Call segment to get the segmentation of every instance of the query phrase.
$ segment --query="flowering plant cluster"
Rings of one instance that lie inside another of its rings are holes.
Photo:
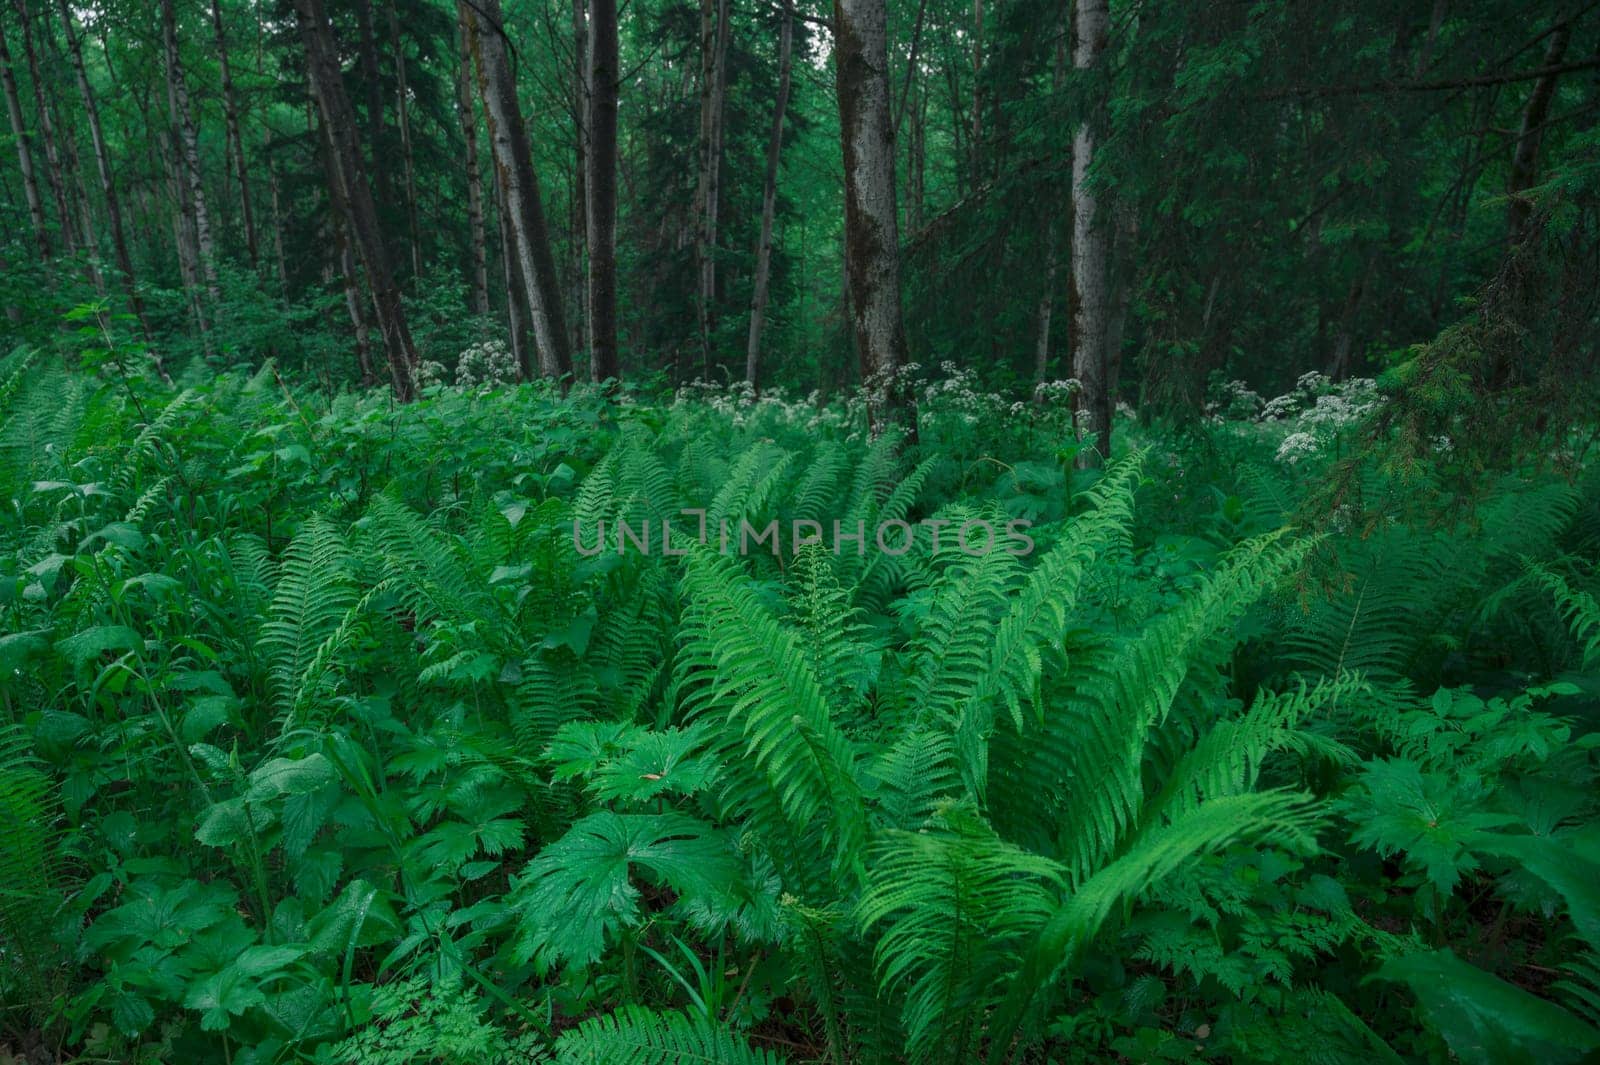
[[[1343,432],[1367,419],[1381,399],[1376,381],[1371,378],[1352,378],[1337,382],[1316,370],[1302,374],[1290,391],[1266,400],[1240,380],[1219,381],[1213,386],[1207,407],[1208,421],[1241,434],[1276,441],[1275,458],[1280,462],[1293,466],[1324,453]]]
[[[489,387],[516,382],[519,376],[518,367],[515,357],[505,342],[496,339],[480,342],[465,349],[459,356],[456,371],[456,384],[463,389]]]
[[[436,388],[449,386],[449,371],[443,364],[435,360],[424,359],[419,361],[412,371],[413,381],[417,390],[423,392]]]

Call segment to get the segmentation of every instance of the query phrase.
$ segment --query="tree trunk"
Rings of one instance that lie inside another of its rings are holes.
[[[495,184],[502,264],[507,300],[507,317],[513,355],[518,365],[520,380],[532,380],[538,371],[535,356],[530,352],[529,333],[524,295],[526,288],[519,265],[515,238],[506,204],[505,192],[497,171]]]
[[[1507,187],[1509,201],[1508,216],[1508,238],[1514,244],[1522,239],[1533,207],[1524,194],[1534,183],[1537,172],[1537,159],[1544,126],[1559,77],[1559,73],[1550,73],[1538,78],[1524,110],[1511,164]],[[1551,34],[1544,57],[1544,67],[1548,69],[1559,65],[1569,44],[1571,32],[1569,22],[1556,27]]]
[[[589,133],[587,127],[589,119],[588,30],[585,0],[571,0],[571,16],[573,35],[573,94],[572,117],[575,133],[574,169],[572,173],[570,219],[571,246],[572,306],[583,309],[587,277],[585,261],[588,211],[586,197]],[[574,349],[583,347],[583,316],[580,312],[569,325],[572,331]]]
[[[779,81],[767,154],[763,192],[762,213],[747,341],[746,381],[759,390],[761,337],[768,300],[777,181],[781,155],[785,114],[789,95],[792,62],[793,0],[784,0],[779,49]]]
[[[465,148],[464,158],[467,177],[469,238],[471,247],[470,305],[474,314],[485,317],[489,312],[486,231],[485,226],[482,178],[478,160],[478,135],[471,90],[470,57],[465,16],[459,15],[460,56],[456,78],[457,106]]]
[[[616,247],[618,78],[618,32],[616,0],[591,0],[588,77],[590,100],[587,128],[590,143],[586,194],[588,262],[587,289],[587,317],[592,377],[597,383],[621,378],[616,316]]]
[[[342,286],[347,311],[353,326],[357,358],[362,384],[370,387],[377,382],[371,357],[370,331],[360,296],[356,257],[351,247],[344,220],[335,212],[334,226],[339,255]]]
[[[981,145],[984,133],[984,122],[983,118],[984,98],[982,81],[984,60],[983,40],[984,36],[984,13],[983,0],[973,0],[972,23],[972,54],[971,58],[973,75],[972,108],[968,148],[970,153],[969,166],[975,188],[982,180],[982,154]]]
[[[335,149],[326,124],[314,113],[307,113],[307,119],[310,132],[318,143],[318,156],[325,173],[330,175],[329,188],[328,230],[333,242],[336,264],[347,314],[351,322],[361,383],[370,387],[378,382],[371,356],[370,327],[361,296],[361,285],[356,256],[351,244],[351,208],[332,176],[337,172],[334,157]],[[324,284],[331,283],[334,264],[330,263],[325,269]]]
[[[1044,393],[1036,387],[1049,380],[1049,360],[1051,335],[1055,312],[1056,286],[1058,278],[1061,231],[1057,220],[1048,214],[1045,220],[1046,255],[1044,288],[1038,305],[1035,359],[1035,402],[1044,402]],[[1057,26],[1058,32],[1054,53],[1051,87],[1053,96],[1058,99],[1065,85],[1066,50],[1069,37],[1070,0],[1062,4]]]
[[[495,163],[514,239],[515,252],[537,344],[540,369],[545,376],[565,379],[573,369],[560,295],[530,143],[517,100],[499,0],[462,0],[460,7],[466,12]]]
[[[51,247],[42,200],[37,180],[11,57],[2,26],[0,28],[0,79],[3,83],[9,119],[15,142],[28,210],[41,262],[48,263],[51,256]]]
[[[1079,467],[1097,466],[1110,455],[1111,408],[1107,354],[1109,233],[1102,211],[1088,180],[1097,140],[1093,121],[1086,119],[1080,123],[1074,141],[1072,180],[1074,231],[1071,260],[1072,286],[1072,345],[1074,374],[1081,386],[1078,401],[1079,440],[1091,444],[1078,452]],[[1076,0],[1076,44],[1073,57],[1074,67],[1082,72],[1095,68],[1106,47],[1109,21],[1107,0]]]
[[[889,423],[904,422],[910,413],[901,373],[907,351],[900,302],[899,245],[895,185],[895,154],[889,108],[886,13],[885,0],[835,0],[835,64],[845,179],[845,252],[849,314],[858,354],[861,378],[868,390],[869,429],[875,436]]]
[[[362,159],[354,112],[345,94],[332,30],[321,0],[293,0],[299,29],[305,47],[310,88],[332,143],[330,191],[349,205],[352,227],[371,291],[375,316],[382,336],[395,397],[403,403],[414,396],[412,369],[417,361],[416,349],[409,332],[399,289],[393,276],[379,227],[376,209]]]
[[[408,95],[407,68],[398,12],[393,0],[389,0],[388,11],[389,27],[394,50],[397,82],[397,114],[401,139],[403,172],[406,200],[406,212],[413,277],[421,278],[423,263],[417,205],[417,191],[414,155],[411,134]]]
[[[175,172],[183,187],[182,205],[192,229],[193,247],[199,279],[204,281],[209,299],[216,299],[216,268],[213,241],[198,148],[198,134],[179,49],[173,0],[162,0],[161,10],[170,110],[177,137],[174,154],[176,165]]]
[[[1058,248],[1054,225],[1047,223],[1051,229],[1046,238],[1047,243],[1044,276],[1044,286],[1037,306],[1034,380],[1036,386],[1043,384],[1049,380],[1049,358],[1058,268]],[[1036,388],[1036,400],[1044,395]]]
[[[129,305],[140,325],[142,334],[148,340],[151,336],[142,301],[139,296],[125,232],[120,200],[116,187],[107,144],[82,54],[81,41],[74,25],[68,0],[57,0],[58,11],[82,102],[88,121],[100,185],[110,226],[114,253]]]
[[[228,154],[234,164],[240,194],[241,216],[248,256],[253,268],[258,264],[259,244],[251,200],[248,169],[242,137],[237,99],[232,78],[220,0],[211,0],[211,18],[217,53],[224,111]]]
[[[716,318],[716,248],[720,199],[720,184],[726,81],[726,58],[729,30],[729,0],[701,0],[701,59],[700,168],[696,211],[699,223],[697,237],[698,296],[697,303],[702,349],[702,373],[710,377],[712,337]]]
[[[40,141],[45,156],[47,176],[53,199],[56,205],[60,237],[65,251],[70,257],[77,249],[77,225],[70,201],[71,193],[66,177],[50,107],[46,99],[40,65],[33,41],[32,20],[25,0],[13,0],[22,30],[23,49],[29,71],[35,108],[38,117]]]

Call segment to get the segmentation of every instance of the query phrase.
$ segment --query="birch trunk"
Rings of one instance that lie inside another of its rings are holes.
[[[216,299],[216,272],[213,240],[199,157],[198,134],[179,49],[173,0],[162,0],[161,10],[170,111],[177,138],[175,149],[176,174],[184,189],[183,204],[192,230],[193,248],[199,279],[204,282],[209,298]]]
[[[792,62],[793,0],[784,0],[779,47],[779,81],[767,154],[763,192],[762,212],[746,352],[746,380],[759,391],[761,339],[768,300],[777,181],[781,155],[785,114],[789,95]]]
[[[845,257],[850,319],[858,353],[861,377],[868,390],[869,429],[875,435],[887,424],[905,421],[910,410],[899,373],[905,362],[906,344],[900,303],[899,244],[895,186],[895,156],[889,102],[885,0],[835,0],[835,63],[845,178]]]
[[[73,21],[68,0],[57,0],[57,8],[82,103],[88,122],[101,192],[105,202],[115,258],[129,304],[146,339],[152,336],[137,287],[125,231],[120,198],[116,187],[107,144],[100,119],[97,103],[87,76],[80,39]]]
[[[1110,453],[1111,403],[1108,385],[1107,331],[1109,300],[1109,234],[1097,196],[1087,180],[1094,156],[1096,137],[1093,121],[1087,119],[1080,123],[1075,137],[1072,176],[1074,231],[1071,259],[1072,287],[1072,345],[1074,376],[1082,386],[1078,401],[1079,441],[1089,444],[1077,453],[1080,467],[1098,466]],[[1075,70],[1086,71],[1097,66],[1106,47],[1109,21],[1107,0],[1077,0],[1075,15],[1076,45],[1073,58]]]
[[[485,317],[489,312],[486,231],[485,227],[482,176],[479,166],[477,124],[471,95],[470,52],[468,46],[467,29],[464,17],[458,16],[460,55],[456,77],[457,107],[465,148],[464,158],[467,177],[467,202],[471,259],[470,291],[472,313]]]
[[[412,369],[417,361],[416,349],[409,332],[398,286],[394,279],[379,228],[376,208],[362,159],[353,110],[345,94],[331,28],[321,0],[293,0],[299,29],[306,51],[310,87],[332,144],[330,190],[349,205],[351,225],[370,286],[375,316],[381,333],[395,397],[404,403],[414,396]]]
[[[9,120],[16,146],[27,206],[41,262],[47,264],[51,257],[51,244],[46,223],[44,208],[34,168],[33,159],[9,49],[2,26],[0,28],[0,80],[3,84]]]
[[[592,379],[597,382],[621,379],[616,316],[616,247],[618,79],[618,29],[616,0],[591,0],[588,74],[589,94],[588,131],[589,144],[586,198],[588,261],[587,288],[587,317]]]
[[[211,0],[211,18],[219,68],[223,102],[228,155],[233,163],[239,190],[241,209],[241,220],[246,242],[247,253],[253,268],[258,264],[259,244],[252,206],[248,169],[242,136],[237,99],[232,77],[220,0]]]
[[[562,311],[559,284],[550,247],[537,176],[532,164],[531,147],[517,100],[499,0],[462,0],[460,8],[466,12],[498,178],[504,193],[506,211],[514,239],[514,249],[536,341],[541,372],[548,377],[565,379],[572,371],[570,348]]]
[[[77,224],[72,206],[70,187],[67,180],[51,110],[44,91],[40,64],[34,47],[31,16],[25,0],[13,0],[22,30],[23,49],[29,71],[35,108],[38,117],[40,141],[45,157],[47,178],[56,207],[61,241],[66,255],[72,255],[77,249]]]

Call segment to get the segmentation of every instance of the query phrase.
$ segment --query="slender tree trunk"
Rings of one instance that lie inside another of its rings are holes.
[[[982,143],[984,132],[984,117],[983,112],[985,99],[983,91],[984,42],[984,11],[983,0],[973,0],[972,21],[972,65],[973,79],[972,108],[968,148],[970,153],[969,166],[974,187],[982,182]]]
[[[57,82],[53,89],[45,89],[43,106],[49,110],[56,130],[60,131],[58,139],[69,211],[77,220],[79,246],[91,252],[89,270],[100,296],[104,296],[104,279],[99,260],[98,241],[93,204],[85,179],[77,144],[76,130]],[[67,69],[52,29],[48,10],[40,10],[38,16],[41,42],[40,61],[44,70],[53,73]],[[32,19],[23,0],[17,0],[20,12]],[[35,76],[36,85],[46,85],[45,79]]]
[[[779,81],[767,154],[764,182],[762,211],[746,353],[746,381],[759,390],[761,339],[768,300],[778,172],[781,159],[784,123],[790,88],[793,28],[793,0],[784,0],[779,47]]]
[[[231,73],[227,41],[220,0],[211,0],[211,17],[220,75],[228,154],[234,165],[240,195],[241,217],[248,257],[253,268],[258,264],[259,244],[251,199],[249,174],[241,128],[237,98]]]
[[[408,97],[407,67],[398,11],[393,0],[389,0],[388,13],[390,33],[394,48],[397,84],[397,114],[401,139],[403,171],[406,200],[406,210],[413,277],[420,278],[422,273],[422,255],[417,203],[417,190]]]
[[[900,372],[905,362],[906,343],[900,303],[899,244],[895,186],[895,154],[889,109],[886,0],[835,0],[835,64],[845,178],[845,256],[850,319],[858,353],[861,377],[869,392],[869,429],[876,435],[888,423],[906,421],[910,411]]]
[[[537,345],[541,372],[546,376],[565,379],[573,370],[557,277],[529,141],[516,96],[499,0],[462,0],[461,6],[466,12],[496,167],[514,237],[515,249]]]
[[[1044,286],[1037,306],[1034,379],[1037,386],[1049,380],[1049,359],[1058,269],[1058,250],[1055,227],[1051,224],[1047,240],[1044,276]],[[1036,399],[1044,395],[1036,390]]]
[[[525,302],[526,289],[516,250],[516,241],[506,203],[506,194],[497,172],[495,185],[502,265],[507,301],[507,317],[513,355],[518,365],[520,378],[531,381],[538,373],[537,359],[531,349]]]
[[[189,216],[199,277],[205,284],[209,298],[215,300],[217,279],[213,239],[203,181],[198,144],[198,134],[179,49],[173,0],[162,0],[162,20],[170,108],[177,137],[175,156],[179,179],[184,185],[184,204]]]
[[[362,159],[354,113],[344,91],[332,30],[321,0],[294,0],[299,30],[305,45],[310,88],[332,143],[330,188],[349,205],[352,227],[371,291],[375,316],[382,336],[395,397],[404,403],[414,396],[413,370],[418,358],[406,321],[400,291],[394,279],[380,231],[376,208]]]
[[[370,387],[378,382],[371,354],[370,326],[361,295],[361,283],[357,261],[351,240],[351,207],[332,175],[336,173],[335,148],[326,123],[314,113],[308,113],[307,118],[310,129],[319,146],[319,157],[325,173],[330,174],[329,189],[328,232],[331,236],[347,314],[351,322],[361,383]],[[329,263],[324,275],[324,284],[331,282],[334,263]]]
[[[591,0],[588,77],[590,100],[587,131],[590,142],[586,192],[588,263],[587,288],[587,316],[592,378],[596,382],[621,379],[621,371],[617,340],[616,295],[617,276],[615,231],[617,196],[617,131],[619,78],[617,0]]]
[[[458,14],[460,53],[456,79],[457,105],[465,148],[464,160],[467,176],[469,238],[471,247],[470,305],[474,314],[485,317],[489,312],[486,232],[484,217],[483,185],[478,159],[478,132],[471,91],[470,55],[465,18]]]
[[[34,168],[33,158],[9,49],[2,26],[0,28],[0,80],[3,84],[10,123],[16,146],[27,206],[41,262],[48,263],[51,256],[51,243],[47,228],[44,208]]]
[[[1072,345],[1074,374],[1081,386],[1078,402],[1079,438],[1092,444],[1079,452],[1079,466],[1098,466],[1110,453],[1111,399],[1108,387],[1107,326],[1109,298],[1108,283],[1109,235],[1103,211],[1088,179],[1095,153],[1096,135],[1093,121],[1086,119],[1079,125],[1074,142],[1072,181],[1074,236],[1072,247]],[[1074,67],[1082,72],[1096,68],[1107,44],[1109,18],[1107,0],[1076,0]]]
[[[56,207],[61,241],[66,254],[72,255],[77,249],[77,224],[70,200],[71,192],[66,178],[51,108],[46,98],[40,64],[34,47],[31,16],[25,0],[13,0],[22,30],[23,49],[29,72],[35,109],[38,117],[40,141],[45,157],[47,178]]]
[[[177,253],[182,285],[205,353],[208,358],[213,354],[209,310],[204,296],[191,188],[186,179],[180,148],[175,144],[171,129],[163,129],[158,134],[173,201],[178,208],[171,216],[173,240]]]
[[[700,168],[697,203],[698,227],[697,241],[698,293],[697,306],[701,336],[702,372],[708,377],[710,373],[712,338],[716,321],[716,257],[726,80],[726,59],[729,31],[729,0],[701,0],[701,69]]]
[[[1045,283],[1038,307],[1035,360],[1035,385],[1040,385],[1049,380],[1049,358],[1059,266],[1060,241],[1062,236],[1060,226],[1054,217],[1047,217],[1045,238],[1046,246]],[[1063,0],[1057,26],[1058,32],[1054,55],[1051,86],[1053,95],[1059,97],[1065,85],[1066,56],[1070,25],[1071,0]],[[1045,394],[1036,387],[1035,402],[1043,402]]]
[[[572,306],[582,311],[584,307],[587,278],[586,255],[588,209],[586,201],[588,176],[589,108],[590,110],[588,23],[585,0],[573,0],[570,7],[573,33],[573,100],[572,113],[575,132],[575,146],[569,228],[572,259],[571,274],[573,281]],[[574,349],[583,347],[584,313],[576,313],[569,325],[572,331]]]
[[[358,364],[362,384],[370,387],[377,382],[371,355],[370,329],[362,306],[356,260],[343,219],[334,211],[335,238],[338,246],[343,293],[347,312],[352,322]]]
[[[1509,201],[1508,216],[1508,237],[1513,244],[1522,239],[1531,213],[1532,205],[1524,194],[1534,183],[1537,172],[1537,160],[1544,126],[1560,74],[1550,73],[1538,79],[1524,109],[1511,163],[1507,189]],[[1571,30],[1569,22],[1556,27],[1549,38],[1544,58],[1544,68],[1552,68],[1560,64],[1570,41]]]
[[[926,90],[919,84],[912,86],[915,98],[911,118],[908,151],[907,196],[907,224],[910,231],[915,233],[923,227],[925,218],[926,158],[926,137],[928,98]]]
[[[82,103],[88,122],[101,192],[105,203],[115,258],[129,304],[146,339],[152,337],[142,301],[139,295],[125,231],[120,198],[116,187],[107,144],[100,119],[97,103],[87,76],[80,39],[72,18],[69,0],[57,0],[57,8]]]

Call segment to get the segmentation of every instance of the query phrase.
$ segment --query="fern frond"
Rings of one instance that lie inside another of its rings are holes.
[[[1231,554],[1226,565],[1172,612],[1143,629],[1134,639],[1117,647],[1114,661],[1084,679],[1066,711],[1079,714],[1069,794],[1059,819],[1063,829],[1060,850],[1074,883],[1080,883],[1098,867],[1136,820],[1143,792],[1142,767],[1149,729],[1164,720],[1199,648],[1215,633],[1233,624],[1242,612],[1280,578],[1300,563],[1310,546],[1306,541],[1284,543],[1281,532],[1246,542]]]
[[[31,753],[32,741],[20,726],[0,728],[0,954],[7,956],[6,967],[23,980],[23,987],[7,990],[44,1002],[52,992],[46,973],[57,960],[58,950],[48,931],[56,906],[56,846],[54,784]]]
[[[1580,650],[1585,667],[1600,665],[1600,603],[1587,591],[1573,588],[1568,581],[1545,566],[1524,557],[1523,564],[1529,576],[1554,599],[1557,609],[1568,626]]]
[[[745,1039],[724,1025],[711,1020],[674,1011],[658,1012],[639,1006],[626,1006],[612,1013],[589,1019],[561,1036],[556,1045],[557,1065],[782,1065],[783,1059],[774,1053],[751,1047]]]
[[[880,987],[903,995],[908,1057],[918,1062],[968,1061],[981,1029],[983,1008],[992,1001],[999,977],[1016,964],[1019,938],[1046,923],[1065,879],[1054,863],[1000,840],[970,810],[946,809],[935,831],[889,832],[873,848],[870,876],[855,911],[862,929],[880,932],[875,952]]]
[[[1295,731],[1299,722],[1322,708],[1348,698],[1366,686],[1360,678],[1348,675],[1308,687],[1302,683],[1293,692],[1260,694],[1248,711],[1237,719],[1217,721],[1169,772],[1163,789],[1147,803],[1142,817],[1173,819],[1199,806],[1206,799],[1247,792],[1255,788],[1264,759],[1274,751],[1305,748],[1307,742]],[[1344,752],[1350,764],[1356,761],[1354,753]]]
[[[280,574],[258,643],[266,668],[269,688],[281,707],[291,712],[296,705],[301,684],[318,651],[344,620],[358,599],[349,575],[350,556],[344,539],[325,518],[312,518],[292,541],[280,564]]]
[[[1133,901],[1151,885],[1196,857],[1247,839],[1260,846],[1280,846],[1306,853],[1315,850],[1314,828],[1318,821],[1302,796],[1278,791],[1218,797],[1207,801],[1170,822],[1144,830],[1124,854],[1093,872],[1056,906],[1050,916],[1027,937],[1029,945],[989,1026],[993,1060],[1003,1060],[1029,1007],[1060,972],[1070,970],[1118,905]]]
[[[592,717],[599,694],[592,674],[585,664],[569,655],[560,657],[537,654],[524,659],[521,665],[521,677],[509,710],[509,723],[521,755],[532,760],[541,760],[562,725]]]
[[[683,579],[685,599],[680,686],[688,689],[684,703],[689,716],[705,716],[722,726],[721,744],[731,777],[757,787],[756,794],[746,794],[740,804],[754,805],[760,793],[781,812],[783,825],[773,824],[757,810],[753,829],[778,836],[769,842],[783,852],[818,830],[839,874],[855,867],[862,857],[867,819],[857,777],[858,750],[836,725],[821,683],[795,632],[778,620],[757,598],[749,580],[734,561],[699,546],[690,552]]]

